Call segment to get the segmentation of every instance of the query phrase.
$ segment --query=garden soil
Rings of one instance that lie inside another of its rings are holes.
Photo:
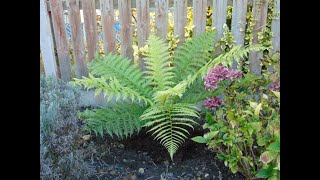
[[[84,142],[84,146],[90,144],[94,144],[94,149],[90,160],[98,172],[92,177],[89,179],[120,180],[200,180],[204,179],[231,180],[240,180],[245,179],[240,173],[232,174],[228,168],[219,160],[215,158],[215,153],[208,150],[205,144],[196,143],[189,139],[180,147],[174,157],[174,161],[171,160],[166,149],[162,146],[143,130],[139,135],[135,135],[125,140],[118,140],[107,137],[97,137],[93,136],[88,140]],[[198,136],[204,134],[203,130],[198,129],[192,132],[190,137]]]

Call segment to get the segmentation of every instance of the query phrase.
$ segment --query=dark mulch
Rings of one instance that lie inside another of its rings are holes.
[[[206,145],[196,143],[189,139],[181,147],[174,157],[174,162],[172,162],[166,150],[160,145],[158,141],[154,141],[144,130],[137,135],[125,140],[117,140],[106,137],[92,137],[87,143],[93,142],[95,145],[95,149],[91,158],[98,172],[92,179],[135,180],[133,179],[142,180],[181,180],[220,179],[240,180],[245,179],[241,174],[232,174],[228,168],[224,166],[223,162],[216,159],[214,153],[207,149]],[[192,137],[203,134],[203,131],[198,129],[193,132],[190,137]]]

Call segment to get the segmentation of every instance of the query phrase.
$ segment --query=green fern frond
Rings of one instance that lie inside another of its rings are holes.
[[[189,103],[196,104],[204,100],[208,97],[218,96],[222,94],[227,88],[230,83],[229,81],[223,81],[219,83],[218,89],[217,89],[213,91],[209,91],[204,88],[203,80],[202,78],[198,78],[195,82],[190,85],[183,95],[178,101],[180,103]]]
[[[73,83],[76,85],[83,85],[87,90],[91,89],[95,89],[95,95],[97,95],[101,93],[104,93],[104,97],[108,96],[107,101],[108,103],[111,99],[115,98],[116,101],[130,99],[132,102],[136,100],[136,101],[145,103],[146,105],[148,104],[152,105],[153,103],[151,100],[143,96],[138,92],[134,90],[129,87],[124,86],[119,82],[117,78],[113,77],[108,78],[110,79],[105,79],[104,77],[96,78],[89,74],[89,78],[85,77],[81,79],[77,79],[75,78]]]
[[[206,63],[203,67],[198,70],[195,74],[191,75],[192,74],[189,75],[183,80],[175,86],[165,91],[161,92],[161,97],[157,97],[160,98],[164,99],[168,99],[168,97],[172,97],[174,94],[175,89],[180,89],[179,94],[184,94],[188,89],[198,78],[202,78],[208,73],[209,69],[219,64],[222,64],[230,67],[232,64],[233,59],[237,61],[241,58],[247,57],[249,52],[252,51],[258,51],[266,49],[260,45],[243,48],[240,44],[239,46],[235,46],[229,51],[223,54],[222,54]]]
[[[160,140],[160,143],[166,148],[169,153],[172,160],[174,155],[178,149],[180,144],[184,142],[187,137],[188,131],[186,128],[193,128],[192,124],[198,124],[192,119],[200,117],[195,106],[189,104],[177,103],[179,104],[163,105],[156,105],[149,108],[141,115],[141,120],[146,122],[144,126],[147,127],[153,126],[148,132],[153,132],[152,135],[154,135],[156,140]]]
[[[104,56],[97,56],[95,60],[94,59],[90,65],[91,70],[91,74],[96,77],[103,77],[107,79],[111,77],[116,77],[123,86],[129,87],[134,90],[146,97],[151,98],[152,96],[151,92],[152,88],[148,87],[143,78],[143,74],[139,67],[135,64],[129,59],[128,58],[113,54],[111,54],[111,53],[107,55],[103,57]]]
[[[80,118],[84,120],[86,126],[85,129],[91,132],[93,131],[96,135],[101,135],[108,134],[112,137],[125,138],[132,135],[133,133],[137,131],[139,132],[143,124],[140,120],[140,117],[143,113],[146,108],[136,104],[122,103],[116,103],[111,105],[113,107],[103,107],[98,109],[92,110],[86,110],[80,114]]]
[[[145,53],[144,52],[145,57],[144,58],[146,66],[144,67],[146,68],[145,75],[146,73],[145,78],[149,80],[148,83],[152,87],[154,88],[154,92],[159,91],[165,90],[169,88],[170,88],[173,83],[174,73],[172,72],[173,68],[169,66],[169,54],[168,47],[164,40],[159,38],[152,34],[148,37],[147,43],[148,47]]]
[[[181,81],[186,77],[189,75],[193,75],[194,74],[204,65],[211,59],[211,55],[210,52],[213,48],[213,46],[216,34],[216,30],[211,32],[206,32],[200,35],[193,38],[189,41],[186,42],[177,48],[174,54],[174,59],[173,63],[175,68],[174,71],[177,76],[175,78],[175,82],[177,83]]]

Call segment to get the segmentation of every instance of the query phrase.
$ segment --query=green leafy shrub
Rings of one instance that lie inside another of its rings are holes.
[[[77,89],[63,82],[55,80],[54,78],[46,78],[41,75],[40,82],[40,179],[81,179],[86,178],[93,174],[95,171],[91,165],[84,160],[89,154],[91,150],[78,149],[79,145],[78,141],[84,135],[80,132],[81,127],[77,118],[76,115],[79,108],[79,93]]]
[[[109,106],[118,106],[120,100],[123,106],[135,106],[138,110],[133,113],[133,109],[128,113],[117,113],[117,117],[115,118],[116,113],[108,113],[111,109],[101,109],[86,113],[84,117],[87,129],[101,135],[105,133],[112,135],[113,134],[119,137],[126,137],[132,134],[133,129],[139,130],[140,127],[138,121],[145,127],[151,127],[150,131],[155,135],[155,139],[159,139],[161,144],[167,148],[172,159],[180,144],[183,143],[189,133],[187,128],[193,128],[194,119],[199,117],[195,103],[203,100],[207,97],[201,96],[195,96],[200,99],[192,99],[192,103],[186,101],[182,102],[185,96],[183,96],[200,88],[192,85],[200,80],[209,68],[221,63],[226,65],[231,63],[233,59],[238,59],[247,55],[249,51],[263,49],[259,47],[242,48],[241,46],[234,46],[229,52],[222,54],[214,59],[211,59],[210,51],[212,51],[215,32],[208,32],[196,37],[180,46],[175,51],[172,66],[167,43],[163,40],[151,34],[147,41],[147,47],[144,51],[144,57],[146,69],[143,73],[138,66],[128,59],[117,55],[110,54],[103,57],[99,56],[91,63],[91,73],[88,78],[79,79],[75,79],[74,84],[83,86],[87,89],[95,89],[96,94],[103,93],[107,98],[108,103],[111,99],[115,99],[115,103]]]
[[[192,138],[195,141],[199,143],[206,143],[208,147],[217,153],[217,157],[225,163],[233,173],[240,172],[244,174],[247,179],[257,178],[280,179],[280,88],[280,84],[274,85],[274,79],[270,80],[269,76],[263,76],[257,77],[247,73],[243,78],[233,81],[224,93],[222,102],[215,103],[222,106],[206,111],[206,122],[202,127],[210,131],[206,134]]]

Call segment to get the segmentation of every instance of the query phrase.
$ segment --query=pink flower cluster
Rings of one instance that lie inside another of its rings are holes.
[[[280,92],[280,81],[276,81],[278,82],[272,82],[269,88],[269,89],[273,91],[277,91]]]
[[[222,101],[219,97],[213,97],[211,98],[207,98],[205,101],[205,106],[209,109],[211,109],[219,107],[221,105]]]
[[[204,79],[204,85],[205,87],[208,91],[213,90],[218,88],[218,83],[223,80],[230,79],[232,80],[238,78],[242,77],[242,74],[240,70],[226,68],[220,64],[213,68],[212,68]],[[205,106],[209,109],[217,108],[218,107],[222,104],[222,100],[218,97],[210,97],[212,98],[207,98],[205,101]]]
[[[221,65],[217,65],[216,67],[212,68],[204,79],[204,85],[207,90],[217,89],[218,87],[218,83],[223,80],[230,79],[232,80],[238,78],[242,77],[242,75],[241,71],[234,69],[230,69],[225,67]]]

